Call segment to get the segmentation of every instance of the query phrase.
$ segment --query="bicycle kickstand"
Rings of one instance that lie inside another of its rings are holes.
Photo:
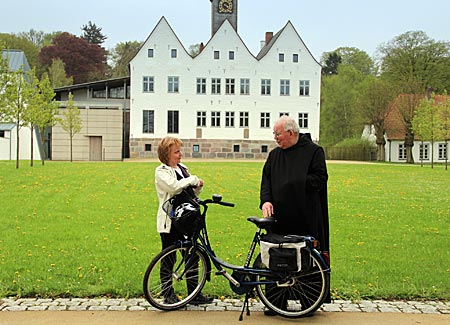
[[[250,316],[249,303],[248,299],[249,301],[250,295],[248,291],[245,296],[245,298],[243,306],[239,319],[239,321],[242,321],[243,319],[243,314],[246,308],[247,312],[247,316]]]

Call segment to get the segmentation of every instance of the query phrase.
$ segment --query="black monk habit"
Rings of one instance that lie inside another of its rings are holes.
[[[294,145],[286,149],[276,148],[270,152],[263,169],[260,193],[260,209],[265,202],[272,202],[274,209],[274,217],[278,220],[272,228],[274,233],[287,234],[311,235],[320,241],[320,251],[329,251],[329,230],[327,196],[327,181],[328,177],[323,149],[311,141],[309,134],[300,134],[298,142]]]

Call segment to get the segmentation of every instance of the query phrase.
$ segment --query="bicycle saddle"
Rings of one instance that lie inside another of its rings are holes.
[[[253,223],[259,228],[266,229],[276,222],[276,219],[270,217],[266,218],[263,218],[251,216],[247,218],[247,220]]]

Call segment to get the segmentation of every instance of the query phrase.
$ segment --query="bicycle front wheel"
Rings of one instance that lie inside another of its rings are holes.
[[[259,275],[256,276],[256,282],[262,282],[267,281],[267,284],[258,284],[256,288],[258,295],[266,307],[285,317],[297,318],[311,315],[321,306],[329,289],[329,274],[326,270],[327,267],[321,262],[315,253],[311,253],[312,263],[311,270],[292,273],[287,276],[285,280],[274,283],[273,279],[269,276]],[[264,267],[262,266],[260,254],[255,261],[254,266],[258,268]]]
[[[179,243],[171,246],[160,252],[150,263],[146,271],[143,282],[143,286],[145,297],[150,304],[154,307],[163,310],[173,310],[181,308],[191,301],[202,289],[206,280],[208,270],[207,265],[207,256],[201,251],[197,249],[194,250],[192,246],[183,246]]]

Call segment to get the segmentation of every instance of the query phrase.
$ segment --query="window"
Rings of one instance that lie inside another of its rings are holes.
[[[287,112],[280,112],[279,117],[285,116],[289,116],[289,113]]]
[[[261,148],[261,153],[267,153],[268,151],[268,146],[266,145],[262,145]]]
[[[441,160],[446,160],[447,158],[447,144],[445,143],[439,143],[438,146],[438,159]]]
[[[240,152],[240,145],[233,145],[233,152]]]
[[[194,153],[198,153],[200,150],[199,146],[200,145],[197,144],[193,145],[193,151]]]
[[[261,82],[261,95],[270,95],[270,88],[271,80],[269,79],[262,79]]]
[[[234,60],[235,55],[234,51],[229,51],[229,60]]]
[[[169,76],[168,79],[168,92],[171,93],[178,93],[179,91],[179,77],[173,76]]]
[[[197,78],[197,94],[206,94],[206,78]]]
[[[286,96],[290,94],[290,80],[283,79],[281,80],[280,81],[280,95],[284,95]]]
[[[154,56],[154,49],[148,49],[148,56],[149,58],[153,58]]]
[[[106,98],[106,90],[104,89],[102,90],[94,90],[92,95],[94,99],[95,98]]]
[[[124,87],[118,87],[114,88],[109,88],[109,98],[125,98],[125,91]]]
[[[225,112],[225,127],[234,127],[235,112]]]
[[[297,55],[299,54],[293,54],[293,61],[294,63],[298,63],[299,56]]]
[[[235,94],[235,79],[233,78],[226,78],[226,91],[225,89],[226,94]]]
[[[398,159],[401,160],[406,160],[406,148],[404,144],[399,144],[398,149]]]
[[[279,62],[284,62],[284,53],[279,53]]]
[[[429,144],[427,143],[421,143],[419,147],[419,159],[422,160],[429,160]]]
[[[249,125],[249,112],[240,112],[239,115],[239,126],[242,127],[248,127]]]
[[[206,127],[206,111],[197,111],[197,127]]]
[[[215,111],[211,112],[211,127],[220,127],[220,112],[218,111]]]
[[[171,58],[176,58],[177,56],[177,49],[171,49]]]
[[[154,133],[154,110],[143,110],[143,133]]]
[[[221,92],[221,79],[219,78],[212,78],[211,83],[211,93],[214,94],[220,94]]]
[[[220,57],[220,52],[218,51],[214,51],[214,59],[218,60]]]
[[[300,96],[309,96],[309,80],[300,80]]]
[[[154,92],[154,77],[150,76],[144,76],[143,79],[143,92]]]
[[[240,94],[243,95],[249,95],[250,79],[244,78],[242,79],[240,79]]]
[[[151,144],[145,144],[145,151],[151,151]]]
[[[173,111],[169,110],[168,113],[168,129],[167,127],[168,133],[178,133],[179,131],[179,112],[177,111]]]
[[[4,138],[5,136],[5,130],[0,130],[0,138]]]
[[[268,112],[262,112],[260,116],[261,116],[260,121],[261,125],[260,123],[261,128],[269,128],[270,126],[270,113]]]
[[[300,128],[308,128],[308,113],[299,113],[298,116],[298,123]]]

